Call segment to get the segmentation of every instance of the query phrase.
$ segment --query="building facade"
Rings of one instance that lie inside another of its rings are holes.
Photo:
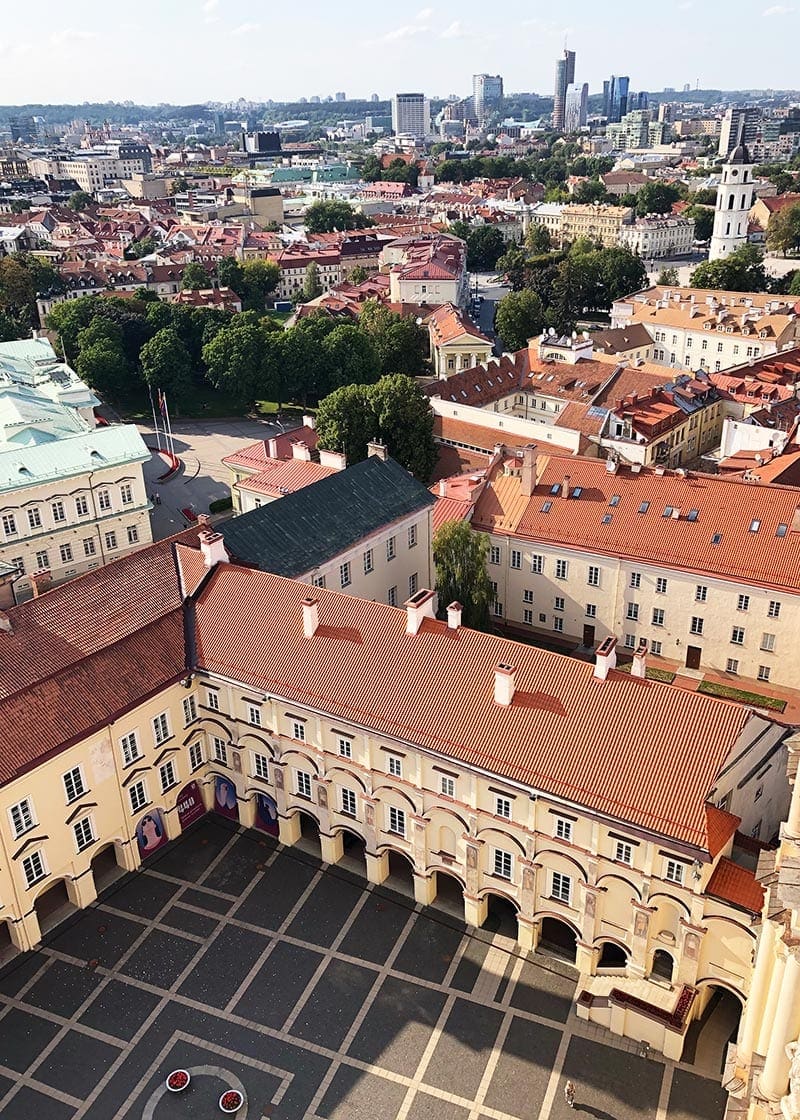
[[[622,227],[620,233],[620,243],[643,258],[657,258],[683,256],[691,254],[695,233],[695,224],[693,220],[679,217],[651,216],[636,219],[632,224]]]
[[[553,128],[557,131],[563,131],[565,124],[566,96],[567,87],[574,82],[575,74],[575,52],[564,49],[563,57],[557,60],[555,71],[554,103],[553,114]]]
[[[392,99],[392,129],[395,135],[408,135],[417,139],[423,139],[431,134],[430,119],[430,103],[423,93],[396,93]]]

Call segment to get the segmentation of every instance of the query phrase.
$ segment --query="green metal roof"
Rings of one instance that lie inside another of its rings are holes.
[[[432,505],[435,500],[429,490],[396,462],[372,456],[365,460],[285,497],[231,519],[222,528],[226,549],[239,561],[282,576],[293,578],[317,568],[356,545],[360,541],[396,520]]]
[[[55,479],[71,477],[127,464],[142,462],[150,458],[150,453],[134,425],[114,425],[70,434],[44,443],[31,443],[21,446],[9,443],[0,446],[0,493],[25,488]]]

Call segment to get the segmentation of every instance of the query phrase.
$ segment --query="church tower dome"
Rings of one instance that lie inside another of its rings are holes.
[[[740,136],[739,141],[722,168],[722,180],[718,188],[712,238],[710,243],[709,260],[722,259],[747,243],[748,234],[749,212],[754,199],[753,166],[749,153]]]

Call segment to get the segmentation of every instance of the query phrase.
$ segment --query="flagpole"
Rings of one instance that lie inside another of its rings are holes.
[[[148,390],[153,418],[158,450],[160,451],[161,449],[160,431],[158,425],[155,406],[152,395],[152,387],[148,385]]]
[[[174,438],[172,434],[171,423],[167,402],[166,394],[163,395],[164,406],[166,417],[166,423],[168,431],[168,436],[170,443],[170,449],[173,456],[174,456]]]

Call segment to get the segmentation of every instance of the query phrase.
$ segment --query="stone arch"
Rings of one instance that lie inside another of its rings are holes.
[[[292,748],[282,753],[281,757],[281,761],[285,763],[294,756],[295,756],[305,764],[312,768],[316,777],[320,777],[320,768],[318,763],[311,757],[296,749]]]
[[[519,913],[521,906],[514,896],[509,892],[499,888],[492,884],[491,886],[482,888],[478,891],[478,897],[483,898],[489,895],[495,895],[500,898],[503,898],[513,906],[515,910]]]
[[[671,983],[675,975],[675,967],[677,962],[675,952],[669,949],[658,946],[652,951],[650,962],[650,975],[666,980]]]
[[[542,849],[536,853],[536,859],[539,863],[545,855],[553,855],[562,859],[571,864],[581,875],[583,881],[587,881],[588,877],[586,871],[579,861],[572,856],[559,849]]]
[[[599,886],[606,880],[614,880],[622,883],[633,891],[637,899],[641,902],[642,893],[640,888],[636,886],[633,882],[624,876],[613,873],[609,873],[598,878],[596,885]]]
[[[523,859],[528,857],[523,843],[515,836],[511,832],[507,832],[494,826],[488,826],[478,832],[476,839],[484,839],[487,834],[493,834],[502,838],[503,841],[513,843],[518,850]]]
[[[537,950],[547,955],[559,957],[574,963],[577,956],[577,946],[580,939],[580,932],[571,920],[558,913],[546,911],[534,915],[539,924],[539,936]]]
[[[557,912],[548,910],[536,912],[534,916],[536,921],[543,921],[548,918],[552,919],[566,925],[570,928],[577,938],[581,938],[581,932],[578,926],[572,920]]]
[[[458,882],[463,890],[466,890],[466,881],[462,874],[458,870],[453,867],[439,864],[429,864],[426,870],[429,873],[434,872],[438,874],[446,875]]]
[[[89,865],[96,889],[98,893],[107,887],[125,872],[124,856],[121,861],[120,857],[124,851],[124,841],[120,838],[115,838],[102,844],[94,851]]]
[[[319,828],[320,822],[318,814],[318,807],[312,802],[303,801],[303,804],[288,804],[286,808],[285,816],[289,818],[299,814],[304,814],[314,820]]]
[[[664,899],[669,903],[679,908],[683,911],[687,918],[691,918],[691,911],[689,906],[679,898],[667,892],[657,892],[650,895],[646,901],[648,905],[652,906],[656,899]]]
[[[455,832],[447,826],[439,826],[436,833],[440,853],[455,857],[457,853],[457,838]]]
[[[245,744],[245,740],[252,739],[259,745],[265,748],[272,759],[278,759],[278,752],[273,743],[262,736],[250,731],[246,731],[237,739],[236,746],[237,749],[245,749],[249,748],[249,744]]]
[[[600,949],[600,954],[596,965],[597,969],[604,969],[615,970],[626,969],[630,958],[630,948],[621,941],[615,938],[604,935],[595,940],[595,947]]]
[[[220,730],[226,737],[228,741],[232,741],[232,733],[229,726],[216,717],[202,715],[200,725],[196,725],[184,741],[184,746],[188,743],[194,734],[202,733],[214,728]]]
[[[466,834],[469,832],[469,825],[465,818],[447,806],[435,805],[430,808],[426,814],[423,814],[423,819],[430,823],[434,823],[434,818],[436,814],[442,814],[454,818],[461,826]]]
[[[386,784],[373,789],[373,797],[377,798],[382,790],[387,790],[394,795],[403,799],[410,805],[415,815],[418,814],[417,806],[413,798],[403,790],[391,785]]]
[[[341,773],[345,775],[350,779],[357,783],[360,788],[365,795],[368,793],[366,783],[355,773],[343,766],[335,765],[327,770],[325,775],[326,779],[330,779],[333,774]]]

